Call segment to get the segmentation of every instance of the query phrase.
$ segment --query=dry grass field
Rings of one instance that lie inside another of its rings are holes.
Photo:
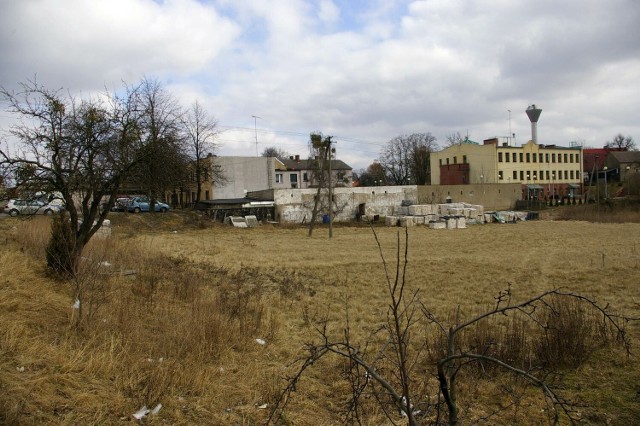
[[[141,419],[144,424],[264,425],[287,377],[296,372],[306,343],[319,342],[318,328],[326,323],[328,336],[342,339],[347,316],[352,341],[363,346],[380,344],[379,329],[385,323],[389,301],[383,261],[370,227],[336,226],[331,240],[322,226],[308,239],[306,228],[265,225],[254,229],[236,229],[199,220],[188,214],[113,215],[113,237],[93,240],[77,280],[61,282],[47,274],[44,251],[49,233],[49,218],[0,219],[0,424],[115,424],[135,422],[132,414],[144,406],[162,409]],[[504,225],[476,225],[462,230],[431,230],[422,226],[408,229],[406,288],[445,325],[493,307],[497,293],[510,287],[515,302],[558,287],[584,294],[620,313],[640,317],[640,224],[542,220]],[[574,417],[583,424],[638,424],[640,417],[640,365],[637,360],[640,325],[632,321],[627,328],[633,341],[631,358],[616,344],[594,349],[577,368],[564,368],[548,379],[575,407]],[[548,412],[539,389],[496,373],[486,374],[465,374],[460,385],[462,424],[474,424],[497,408],[507,407],[480,424],[545,424]],[[342,425],[350,396],[344,359],[325,357],[305,373],[276,424],[305,425]],[[375,227],[389,271],[395,272],[398,242],[404,251],[404,233],[398,228]],[[415,375],[421,390],[435,402],[438,394],[434,365],[422,360]],[[392,424],[371,397],[361,424]],[[414,341],[427,342],[430,331],[415,329]],[[77,290],[82,290],[82,311],[73,308]]]

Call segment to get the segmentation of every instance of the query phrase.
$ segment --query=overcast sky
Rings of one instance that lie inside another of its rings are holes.
[[[0,0],[0,85],[10,89],[34,76],[49,88],[62,87],[79,96],[138,82],[145,76],[160,80],[187,107],[196,99],[217,119],[221,130],[219,155],[256,155],[256,132],[259,152],[271,145],[306,157],[309,132],[318,131],[335,137],[338,157],[359,170],[376,160],[383,145],[397,135],[430,131],[442,146],[448,134],[459,132],[477,141],[514,132],[517,146],[530,139],[530,124],[524,111],[533,102],[543,110],[538,126],[538,143],[565,145],[577,140],[598,148],[619,132],[640,142],[640,0],[425,0]],[[0,123],[6,128],[7,112],[0,112]]]

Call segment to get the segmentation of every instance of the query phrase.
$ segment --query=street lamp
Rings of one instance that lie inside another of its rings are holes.
[[[630,180],[630,166],[626,166],[626,170],[627,186],[627,195],[629,196],[631,195]]]
[[[528,172],[526,175],[527,194],[527,200],[531,199],[530,198],[530,190],[529,185],[530,175]]]
[[[603,168],[604,173],[605,191],[605,200],[608,199],[608,195],[607,180],[607,172],[608,168],[609,167],[605,166]]]

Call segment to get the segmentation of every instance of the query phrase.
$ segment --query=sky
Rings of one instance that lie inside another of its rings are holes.
[[[457,132],[475,141],[512,135],[511,143],[518,147],[531,139],[531,126],[524,110],[533,103],[543,110],[537,128],[539,143],[567,146],[574,140],[588,147],[601,147],[620,132],[640,142],[640,4],[638,0],[420,0],[0,0],[0,85],[9,90],[32,78],[52,89],[62,88],[77,97],[88,96],[148,78],[159,80],[186,108],[197,100],[219,124],[218,155],[255,155],[272,146],[306,158],[310,132],[333,136],[338,157],[356,169],[365,168],[378,158],[385,144],[398,135],[431,132],[444,147],[447,136]],[[0,126],[4,131],[13,122],[2,103]]]

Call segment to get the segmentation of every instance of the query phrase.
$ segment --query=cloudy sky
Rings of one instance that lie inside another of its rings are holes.
[[[261,0],[0,0],[0,85],[10,89],[34,76],[49,88],[63,87],[79,97],[137,82],[145,76],[160,80],[186,107],[197,99],[218,121],[221,130],[219,155],[254,155],[266,147],[271,145],[306,157],[309,132],[318,131],[335,137],[338,156],[356,169],[365,167],[376,159],[383,145],[397,135],[430,131],[443,145],[448,134],[459,132],[477,141],[514,132],[517,146],[530,139],[530,125],[524,110],[533,102],[543,110],[538,126],[539,143],[565,145],[575,140],[598,148],[619,132],[640,139],[640,0],[621,0]],[[4,111],[0,113],[0,124],[5,128],[9,119]]]

